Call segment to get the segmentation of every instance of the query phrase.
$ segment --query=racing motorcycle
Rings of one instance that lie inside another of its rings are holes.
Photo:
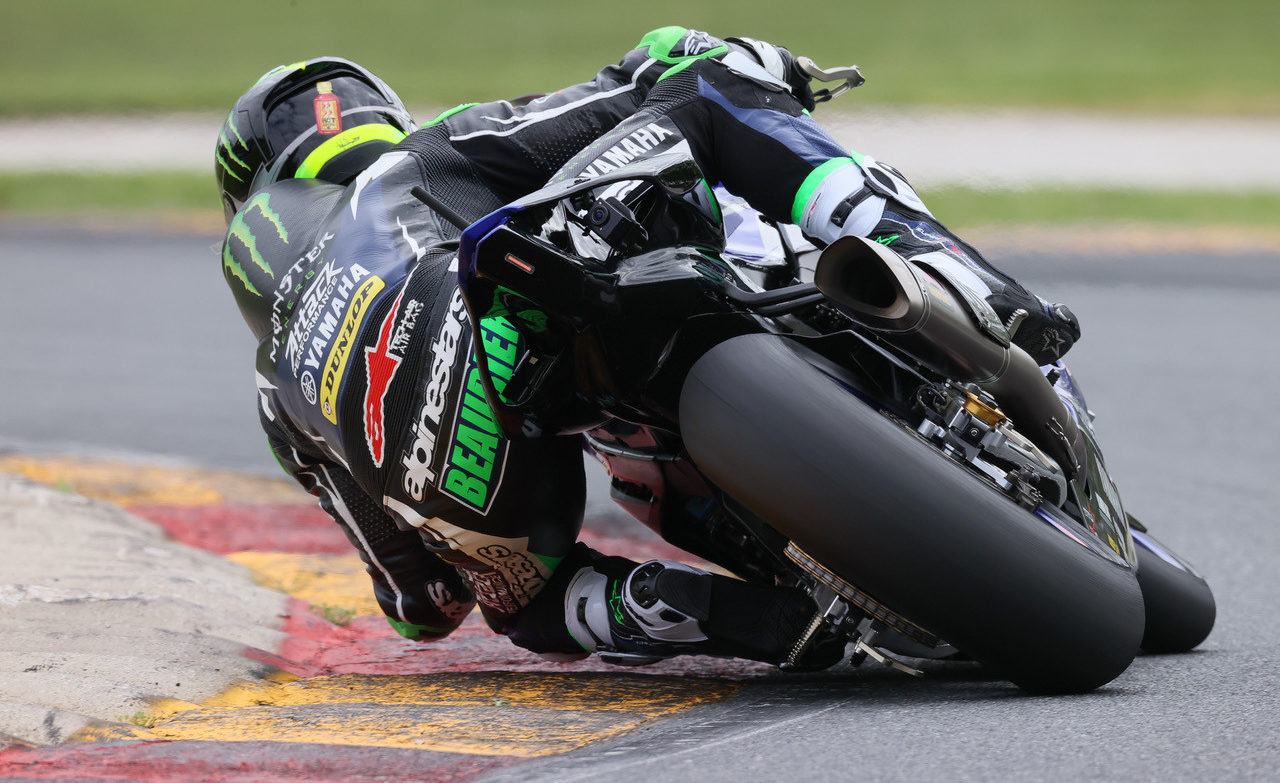
[[[801,255],[781,228],[774,237],[780,259],[728,251],[718,203],[684,145],[596,177],[557,182],[466,227],[459,246],[459,281],[476,335],[474,347],[486,396],[508,438],[579,434],[610,471],[614,500],[673,544],[754,582],[801,586],[819,607],[782,667],[801,669],[814,646],[847,639],[855,665],[870,658],[918,675],[910,659],[967,656],[1031,692],[1082,692],[1102,686],[1124,672],[1138,652],[1185,652],[1200,643],[1212,628],[1216,607],[1205,580],[1125,511],[1090,426],[1093,415],[1066,365],[1039,366],[1010,339],[1020,318],[1002,323],[986,302],[928,257],[904,258],[877,242],[846,236],[820,251]],[[488,362],[484,337],[497,320],[520,334],[519,360],[513,368]],[[417,196],[448,218],[450,210],[419,188]],[[627,653],[603,656],[627,664]]]

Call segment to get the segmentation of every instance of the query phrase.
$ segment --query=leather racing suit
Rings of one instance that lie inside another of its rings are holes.
[[[602,557],[575,541],[581,525],[585,493],[580,440],[572,436],[515,442],[503,439],[483,396],[471,349],[472,329],[455,283],[458,229],[423,205],[409,190],[419,186],[470,221],[560,178],[599,175],[629,160],[686,144],[710,184],[718,182],[770,219],[796,223],[819,243],[853,232],[921,251],[943,248],[993,292],[1035,301],[942,228],[897,171],[839,146],[807,113],[812,101],[806,85],[787,70],[793,60],[760,58],[760,42],[727,42],[696,31],[663,27],[589,81],[521,105],[501,101],[455,108],[427,124],[380,158],[348,187],[309,180],[287,180],[265,188],[246,203],[230,226],[223,254],[229,285],[236,285],[234,265],[258,264],[272,269],[277,289],[262,294],[271,308],[272,332],[260,342],[255,365],[262,423],[278,461],[341,526],[366,563],[378,602],[395,628],[409,638],[439,638],[456,628],[477,600],[490,626],[538,653],[567,654],[595,650],[649,653],[707,652],[779,661],[813,610],[799,590],[757,586],[667,563],[666,576],[622,559]],[[656,580],[684,620],[657,629],[631,596]],[[481,334],[492,361],[514,363],[517,335],[486,325]],[[623,591],[624,612],[599,610]]]

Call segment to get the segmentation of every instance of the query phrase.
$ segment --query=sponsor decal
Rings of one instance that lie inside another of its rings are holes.
[[[627,135],[599,156],[580,173],[578,177],[593,178],[614,170],[663,145],[663,139],[674,138],[675,134],[657,123],[650,123],[645,126]]]
[[[384,404],[388,389],[404,357],[412,331],[423,308],[423,304],[415,299],[409,300],[400,319],[396,321],[403,295],[403,288],[380,327],[376,346],[365,349],[366,372],[367,386],[363,405],[366,443],[375,466],[382,467],[385,447]]]
[[[328,243],[335,236],[331,233],[324,233],[309,251],[298,259],[283,275],[277,285],[272,303],[272,346],[270,356],[272,362],[276,361],[282,334],[289,322],[290,314],[297,303],[297,295],[302,292],[304,285],[315,277],[316,269],[307,270],[323,252]]]
[[[426,487],[436,484],[437,474],[432,468],[441,420],[445,409],[467,317],[460,290],[455,290],[439,330],[430,348],[432,357],[423,402],[411,426],[412,442],[400,461],[405,471],[401,482],[405,493],[415,501],[423,501]]]
[[[233,110],[228,116],[223,128],[220,132],[215,157],[217,162],[229,176],[241,182],[246,182],[245,178],[252,170],[248,164],[235,155],[232,142],[226,134],[228,128],[236,138],[236,145],[243,150],[247,149],[247,145],[235,122],[236,114]],[[242,176],[230,165],[233,161],[239,169],[243,169]]]
[[[320,383],[320,407],[325,418],[332,424],[337,424],[337,402],[343,376],[361,325],[376,295],[386,286],[381,277],[371,276],[351,295],[349,307],[325,361]]]
[[[316,270],[311,270],[311,283],[301,298],[294,314],[285,348],[285,355],[296,378],[302,365],[317,371],[321,369],[321,358],[339,328],[341,318],[359,281],[369,277],[371,273],[359,264],[352,264],[348,267],[337,266],[336,260],[330,260]]]
[[[467,572],[472,582],[472,587],[485,605],[500,607],[503,612],[513,614],[526,607],[545,583],[545,579],[534,558],[527,554],[499,544],[494,544],[478,548],[474,554],[480,560],[492,566],[493,570],[488,572],[471,571]]]
[[[316,404],[317,398],[317,387],[315,377],[311,371],[304,371],[300,378],[300,384],[304,397],[308,403],[312,405]]]
[[[341,104],[337,96],[332,93],[332,83],[327,81],[316,82],[317,96],[313,101],[317,132],[322,135],[330,135],[338,133],[342,130]]]
[[[440,612],[446,617],[454,621],[461,621],[471,612],[472,602],[459,600],[443,580],[438,580],[427,584],[426,588],[427,596]]]
[[[486,514],[502,479],[507,445],[485,396],[478,368],[473,361],[469,366],[464,392],[455,417],[451,445],[439,487],[442,492],[482,514]],[[501,393],[511,378],[517,358],[518,333],[505,318],[487,318],[479,325],[495,389]]]
[[[704,32],[693,30],[689,30],[671,50],[672,55],[678,57],[690,57],[705,53],[724,45],[724,42]]]
[[[257,296],[262,296],[261,292],[254,286],[241,262],[232,252],[232,241],[236,241],[248,252],[249,260],[270,278],[274,278],[274,272],[259,251],[257,236],[248,222],[252,216],[259,216],[269,224],[284,243],[288,244],[288,233],[283,224],[280,217],[270,206],[270,193],[259,193],[247,202],[232,221],[223,248],[223,259],[224,272],[229,279],[238,279],[247,291]]]

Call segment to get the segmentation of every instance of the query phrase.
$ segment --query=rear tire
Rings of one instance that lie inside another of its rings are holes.
[[[909,432],[873,410],[806,358],[812,355],[793,342],[770,335],[746,335],[719,344],[696,362],[685,383],[680,403],[681,432],[693,461],[714,483],[859,589],[1030,691],[1050,693],[1084,692],[1104,685],[1125,670],[1137,653],[1144,621],[1142,597],[1132,569],[1093,552],[1037,518]]]
[[[1213,628],[1216,618],[1216,604],[1211,591],[1205,580],[1186,567],[1168,562],[1157,554],[1156,550],[1162,550],[1171,557],[1176,557],[1148,535],[1135,532],[1139,564],[1137,578],[1142,591],[1145,608],[1145,625],[1141,648],[1150,653],[1180,653],[1189,651],[1204,641]]]

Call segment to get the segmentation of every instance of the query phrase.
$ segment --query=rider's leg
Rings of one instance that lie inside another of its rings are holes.
[[[776,663],[785,659],[815,611],[813,602],[800,589],[752,584],[672,561],[652,560],[641,564],[624,558],[604,556],[579,543],[541,594],[507,633],[517,644],[542,653],[604,653],[619,661],[647,662],[680,654],[723,655]],[[837,650],[822,663],[828,665],[840,657]]]

